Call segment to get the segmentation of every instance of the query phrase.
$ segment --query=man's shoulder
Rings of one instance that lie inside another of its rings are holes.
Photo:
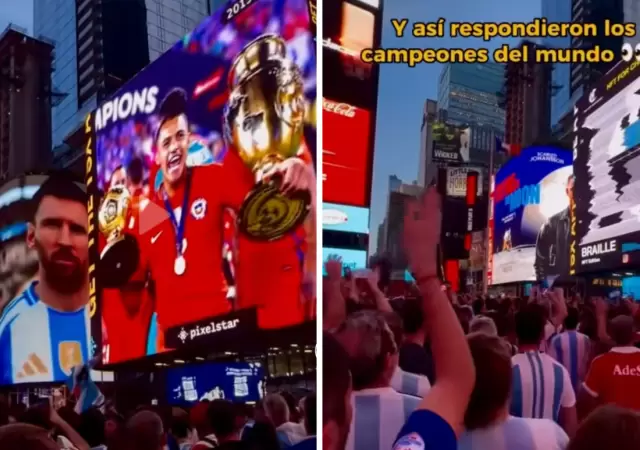
[[[24,291],[7,303],[0,314],[0,336],[8,329],[10,329],[11,325],[17,321],[22,319],[27,316],[35,310],[35,307],[38,303],[38,299],[32,292],[31,287]]]

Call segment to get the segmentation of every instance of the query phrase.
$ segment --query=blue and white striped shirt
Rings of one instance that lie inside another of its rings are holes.
[[[423,398],[431,388],[430,380],[425,376],[411,373],[403,371],[400,367],[397,367],[391,379],[391,387],[398,392],[403,394]]]
[[[345,450],[390,450],[403,426],[413,411],[417,409],[422,399],[416,397],[405,395],[397,392],[391,387],[367,389],[353,392],[351,400],[353,409],[353,416]]]
[[[591,352],[591,342],[588,336],[574,330],[564,332],[554,336],[551,340],[546,354],[552,357],[566,368],[569,374],[575,392],[582,383],[589,368]]]
[[[567,408],[575,406],[576,401],[575,394],[567,371],[562,365],[546,354],[534,351],[523,352],[512,357],[512,368],[513,372],[511,406],[511,414],[517,417],[558,420],[560,408],[563,407]]]
[[[62,312],[52,309],[40,300],[34,289],[38,282],[33,282],[27,289],[8,303],[0,315],[0,384],[9,384],[33,382],[58,382],[67,380],[75,366],[82,364],[90,358],[90,328],[89,307],[86,306],[74,312]]]
[[[540,419],[520,418],[511,416],[506,421],[491,427],[466,432],[461,435],[458,442],[458,450],[563,450],[567,447],[569,439],[563,429],[553,421],[546,419]]]

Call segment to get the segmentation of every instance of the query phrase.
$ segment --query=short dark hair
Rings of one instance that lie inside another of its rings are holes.
[[[640,415],[635,411],[613,405],[605,405],[597,409],[582,422],[568,445],[567,450],[599,450],[603,448],[638,448],[640,444]]]
[[[141,158],[137,157],[133,157],[129,163],[127,167],[127,172],[128,176],[132,183],[136,184],[140,184],[143,180],[144,172],[144,164]]]
[[[401,317],[396,312],[392,311],[385,311],[380,313],[393,335],[396,346],[399,349],[403,342],[403,322]]]
[[[402,318],[402,319],[405,334],[414,334],[422,330],[424,322],[424,315],[420,299],[411,297],[405,299],[401,307],[399,312]]]
[[[236,409],[233,404],[229,400],[216,399],[210,403],[207,411],[207,415],[210,427],[214,435],[220,439],[223,439],[231,435],[237,430],[236,423]]]
[[[111,184],[113,180],[113,176],[120,170],[122,170],[124,169],[124,165],[120,164],[114,168],[111,174],[111,176],[109,180],[109,184]]]
[[[316,408],[317,398],[315,393],[311,393],[303,399],[304,405],[304,409],[305,413],[304,422],[305,429],[309,435],[313,435],[316,433],[317,421],[317,413]]]
[[[535,345],[540,343],[543,338],[545,322],[544,308],[542,306],[535,304],[530,304],[526,306],[515,315],[515,327],[519,345]]]
[[[511,392],[512,374],[512,369],[510,353],[505,341],[498,337],[479,332],[470,334],[467,339],[476,370],[476,380],[465,415],[465,427],[470,430],[483,428],[491,424],[508,401]]]
[[[180,88],[175,88],[168,92],[162,101],[160,105],[158,113],[159,117],[159,121],[154,141],[155,139],[157,142],[160,130],[166,121],[181,115],[186,114],[187,106],[187,95],[186,91]]]
[[[177,439],[183,439],[187,437],[191,428],[190,423],[186,415],[179,415],[172,418],[171,425],[170,429],[173,436]]]
[[[323,332],[323,357],[322,372],[324,390],[323,391],[323,424],[333,421],[339,424],[345,423],[347,413],[346,408],[346,400],[351,384],[349,368],[350,361],[346,352],[340,343],[329,333]]]
[[[613,341],[619,346],[627,346],[632,345],[635,337],[634,322],[632,316],[620,315],[609,321],[608,331]]]
[[[563,323],[565,330],[576,330],[579,322],[580,321],[580,317],[578,309],[570,306],[567,310],[567,315]]]
[[[50,175],[44,182],[36,192],[32,199],[33,211],[33,221],[35,221],[35,217],[44,198],[49,196],[54,198],[76,202],[81,204],[86,207],[88,198],[85,190],[77,183],[61,175]]]
[[[80,419],[79,433],[87,442],[91,448],[97,447],[106,443],[105,434],[105,428],[106,418],[98,408],[91,408],[81,414]]]

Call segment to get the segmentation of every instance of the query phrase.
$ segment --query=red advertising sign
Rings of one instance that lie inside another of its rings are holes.
[[[344,103],[334,101],[323,98],[323,201],[333,203],[367,207],[367,194],[370,187],[367,181],[367,174],[370,164],[369,137],[370,131],[370,115],[369,111]]]

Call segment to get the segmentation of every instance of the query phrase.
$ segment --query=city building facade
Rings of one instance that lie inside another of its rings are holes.
[[[47,169],[51,154],[51,107],[56,98],[51,86],[51,73],[54,47],[52,43],[30,37],[24,32],[10,26],[0,34],[0,179],[5,180],[30,171]]]

